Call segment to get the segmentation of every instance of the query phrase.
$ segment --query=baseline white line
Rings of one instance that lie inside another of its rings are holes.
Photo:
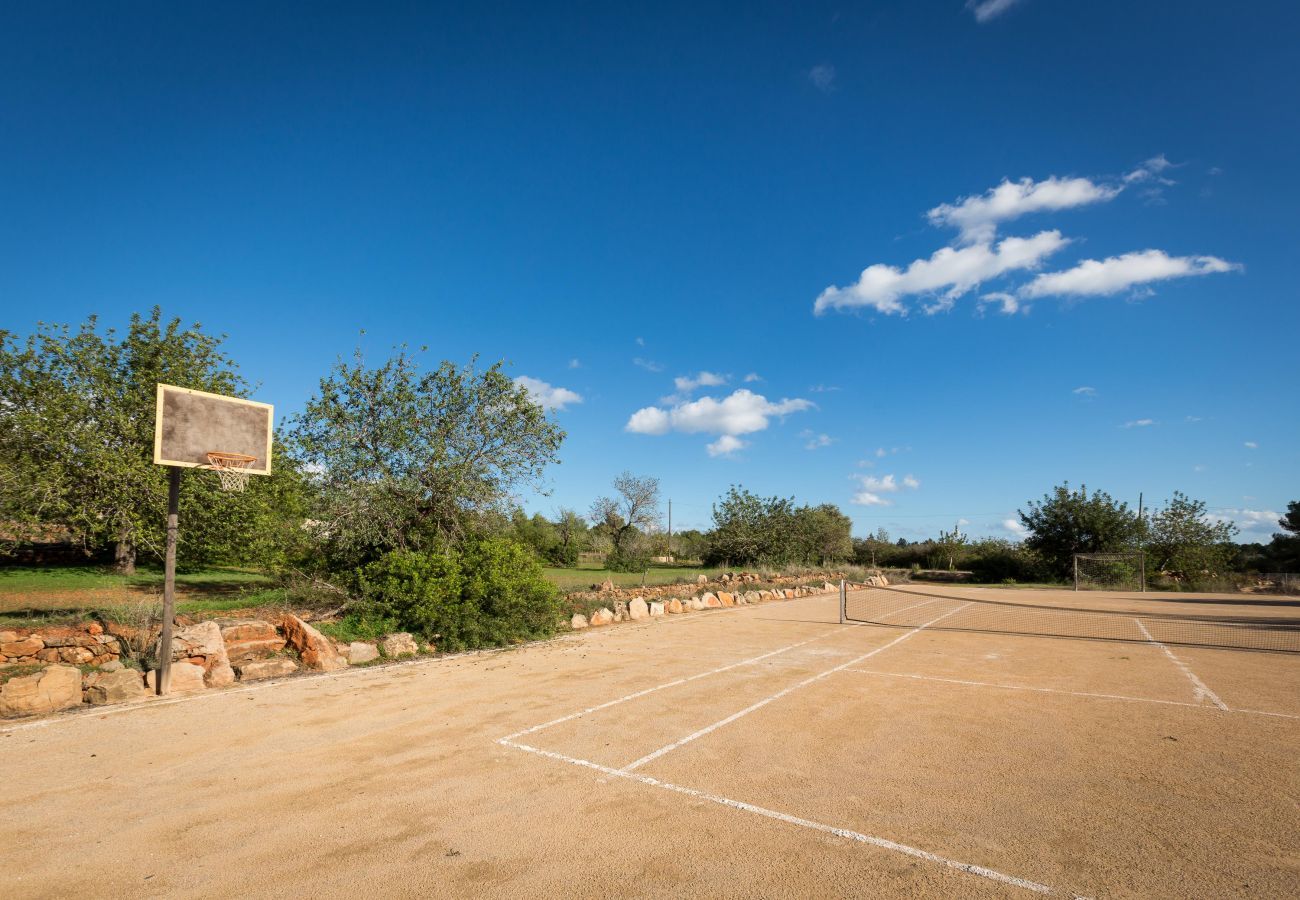
[[[801,681],[668,745],[660,748],[624,766],[620,771],[629,772],[741,718],[797,690],[859,663],[919,633],[931,625],[972,605],[968,602],[911,630],[880,647],[853,659]]]
[[[825,638],[841,633],[836,630],[759,655],[694,675],[677,679],[648,688],[530,727],[506,736],[507,741],[543,730],[568,721],[660,691],[714,675],[742,666],[751,665],[768,658]],[[925,603],[937,602],[931,599]]]
[[[1042,894],[1055,893],[1051,887],[984,867],[955,860],[921,849],[886,839],[828,825],[747,803],[664,781],[645,775],[611,768],[597,763],[534,747],[504,738],[497,741],[501,745],[596,771],[609,776],[627,779],[658,788],[794,825],[829,834],[940,864],[963,873],[977,876]]]
[[[1192,672],[1189,666],[1178,657],[1165,645],[1154,638],[1139,618],[1133,618],[1135,622],[1147,641],[1160,648],[1164,653],[1183,673],[1194,687],[1194,696],[1199,700],[1208,699],[1222,711],[1231,711],[1229,707]]]

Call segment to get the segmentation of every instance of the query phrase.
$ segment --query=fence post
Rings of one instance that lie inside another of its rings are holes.
[[[846,605],[847,593],[845,580],[841,578],[840,582],[839,599],[840,599],[839,610],[840,614],[839,621],[841,625],[846,623]]]

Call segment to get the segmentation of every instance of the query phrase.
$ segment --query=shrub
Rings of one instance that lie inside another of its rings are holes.
[[[564,568],[576,568],[579,560],[579,552],[575,543],[571,543],[567,545],[557,544],[548,551],[546,555],[547,561],[553,566]]]
[[[472,538],[464,546],[425,552],[394,550],[359,571],[358,583],[362,601],[355,613],[359,622],[388,622],[419,635],[441,649],[450,651],[502,645],[551,636],[558,625],[560,612],[557,591],[545,578],[535,556],[528,547],[506,537]]]
[[[650,561],[649,555],[643,552],[625,550],[620,552],[611,553],[606,557],[605,566],[609,571],[635,573],[643,572],[648,569]]]

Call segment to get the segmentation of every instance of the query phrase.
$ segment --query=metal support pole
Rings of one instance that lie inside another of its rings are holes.
[[[840,601],[840,611],[839,624],[846,624],[846,605],[847,593],[845,580],[841,578],[839,591]]]
[[[1146,584],[1145,573],[1145,553],[1144,551],[1140,553],[1140,567],[1141,585],[1140,592],[1145,593]]]
[[[173,619],[175,612],[175,577],[181,468],[173,466],[169,468],[168,506],[165,551],[165,573],[159,659],[155,689],[158,696],[167,695],[170,685]]]
[[[1073,558],[1074,574],[1074,589],[1076,593],[1079,589],[1078,556],[1076,553]]]

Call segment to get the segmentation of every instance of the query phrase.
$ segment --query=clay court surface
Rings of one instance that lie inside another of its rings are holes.
[[[898,627],[838,625],[838,598],[827,596],[661,619],[581,633],[522,649],[310,677],[1,728],[0,896],[86,896],[1012,896],[1046,892],[1092,896],[1296,896],[1300,882],[1300,654],[940,630],[965,600],[926,601],[929,625]],[[1295,599],[1083,595],[1096,608],[1296,620]],[[1078,606],[1069,592],[949,590],[945,594]]]

